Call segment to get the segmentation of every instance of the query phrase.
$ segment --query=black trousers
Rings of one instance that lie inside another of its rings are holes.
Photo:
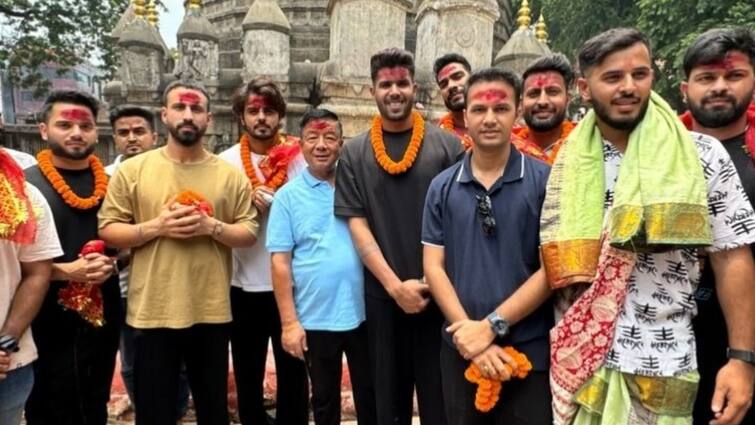
[[[306,425],[308,421],[308,385],[305,364],[283,350],[281,343],[281,323],[273,292],[246,292],[239,288],[231,287],[231,303],[233,318],[231,329],[231,344],[240,420],[245,425],[260,425],[268,423],[263,401],[263,386],[268,344],[272,340],[276,369],[277,387],[276,425]]]
[[[438,355],[441,343],[441,329],[443,318],[437,306],[433,302],[422,313],[409,315],[403,312],[393,300],[366,296],[367,325],[372,374],[376,396],[376,410],[379,425],[411,425],[414,390],[416,386],[420,420],[423,425],[446,425],[442,396],[439,359]]]
[[[308,350],[306,354],[307,366],[312,385],[312,403],[316,425],[337,425],[341,423],[341,394],[342,360],[344,353],[347,359],[357,416],[358,425],[376,425],[375,395],[369,371],[369,353],[367,347],[367,337],[366,326],[363,324],[353,330],[340,332],[320,331],[306,331]]]
[[[198,425],[223,425],[229,423],[227,403],[228,351],[228,324],[199,324],[183,329],[134,329],[134,377],[136,425],[163,425],[176,423],[176,401],[179,388],[179,379],[182,363],[185,364],[196,411]]]
[[[33,363],[35,383],[26,404],[26,420],[28,425],[105,425],[107,421],[107,409],[117,353],[121,323],[120,305],[117,290],[117,282],[108,281],[103,287],[105,326],[96,328],[71,311],[64,310],[57,302],[57,291],[62,285],[54,282],[32,326],[35,341],[38,351],[38,360]]]
[[[551,400],[548,371],[533,371],[523,380],[515,379],[507,382],[502,385],[499,401],[491,411],[486,413],[479,412],[474,405],[477,385],[467,381],[463,374],[470,362],[462,358],[455,348],[444,342],[440,351],[440,361],[442,369],[443,389],[448,422],[449,425],[544,425],[552,423]]]

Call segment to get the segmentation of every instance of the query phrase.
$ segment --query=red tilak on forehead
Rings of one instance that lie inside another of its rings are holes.
[[[703,66],[704,68],[729,71],[733,69],[738,65],[748,65],[749,61],[748,57],[742,53],[737,51],[730,51],[725,55],[723,59]]]
[[[269,106],[267,100],[264,96],[256,95],[251,95],[248,99],[247,106],[256,108],[261,109],[265,108]]]
[[[69,108],[61,111],[61,117],[66,120],[80,122],[89,122],[93,121],[92,115],[90,111],[86,109],[82,108]]]
[[[475,94],[473,97],[473,100],[488,102],[497,102],[502,101],[507,99],[507,95],[505,91],[496,89],[490,89]]]
[[[192,104],[190,105],[202,103],[201,102],[201,98],[197,93],[191,92],[180,92],[178,98],[179,102],[186,104]]]
[[[333,122],[327,120],[321,119],[316,119],[309,122],[306,127],[316,130],[320,131],[333,129],[335,126]]]
[[[398,80],[409,79],[410,77],[409,72],[406,68],[400,67],[395,67],[391,68],[384,68],[378,71],[378,79]]]
[[[456,63],[452,63],[450,64],[449,64],[443,68],[441,70],[438,74],[438,80],[440,80],[444,79],[448,77],[453,73],[457,71],[458,66]]]
[[[542,88],[553,85],[558,85],[558,82],[554,76],[548,75],[538,75],[533,82],[533,84],[537,87]]]

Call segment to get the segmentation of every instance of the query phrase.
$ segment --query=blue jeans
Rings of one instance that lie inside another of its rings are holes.
[[[20,425],[25,403],[32,389],[34,381],[34,375],[32,365],[27,365],[9,372],[4,380],[0,380],[0,424],[5,425]]]

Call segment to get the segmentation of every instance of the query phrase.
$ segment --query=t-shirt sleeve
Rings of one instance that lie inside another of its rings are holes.
[[[361,192],[353,167],[352,160],[349,150],[345,148],[341,157],[338,162],[336,173],[336,178],[334,202],[334,210],[336,216],[347,217],[365,217],[366,215],[364,199]]]
[[[234,209],[233,218],[231,224],[241,224],[245,226],[253,236],[257,236],[259,229],[258,212],[252,201],[252,187],[245,175],[239,171],[236,174],[237,188],[237,201]]]
[[[101,229],[112,223],[134,223],[134,203],[133,194],[129,183],[130,179],[126,173],[127,168],[124,164],[117,169],[109,182],[105,198],[98,213],[98,228]]]
[[[739,176],[729,154],[719,142],[714,140],[710,145],[710,151],[701,157],[703,167],[708,187],[708,199],[709,219],[713,237],[713,243],[706,251],[713,252],[732,249],[755,243],[755,212],[745,192]]]
[[[432,182],[428,190],[423,211],[421,239],[423,245],[439,246],[444,247],[443,210],[444,203],[442,198],[443,188],[443,183],[438,176]]]
[[[34,215],[37,221],[37,229],[34,243],[21,245],[19,251],[19,262],[32,262],[52,259],[63,255],[63,253],[50,207],[41,193],[37,188],[27,183],[26,187],[30,202],[32,206]]]
[[[290,207],[290,198],[287,191],[283,190],[276,195],[276,198],[271,207],[267,228],[266,239],[266,247],[269,252],[289,252],[293,251],[294,245],[293,224]]]

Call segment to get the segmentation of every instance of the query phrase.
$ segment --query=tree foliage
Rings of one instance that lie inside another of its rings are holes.
[[[688,1],[666,0],[545,0],[532,4],[537,13],[542,9],[548,23],[552,49],[566,54],[574,61],[581,44],[591,37],[609,28],[625,26],[635,27],[643,31],[650,39],[656,64],[658,68],[655,89],[678,108],[682,107],[678,86],[683,77],[682,62],[686,49],[697,36],[710,29],[735,26],[755,28],[755,3],[751,0],[692,0]]]
[[[96,64],[103,70],[106,78],[110,76],[114,68],[113,43],[109,40],[108,35],[129,3],[129,0],[0,0],[0,71],[5,72],[13,83],[25,87],[32,87],[37,95],[42,95],[48,90],[50,82],[46,80],[40,71],[43,64],[51,62],[61,66],[60,72],[86,61]]]

